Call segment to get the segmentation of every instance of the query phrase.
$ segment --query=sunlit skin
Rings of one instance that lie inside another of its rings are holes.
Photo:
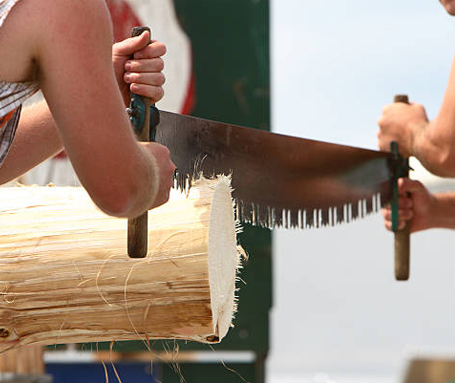
[[[64,148],[83,186],[100,209],[113,216],[132,218],[167,201],[172,184],[175,167],[170,158],[170,151],[160,144],[152,142],[138,143],[132,131],[125,109],[130,90],[155,102],[162,98],[164,81],[162,56],[167,52],[164,44],[157,42],[149,44],[150,36],[148,32],[112,45],[113,35],[111,20],[105,0],[29,0],[17,2],[8,14],[1,28],[0,39],[0,80],[11,82],[36,81],[43,93],[45,100],[37,105],[23,110],[12,146],[0,170],[0,185],[19,176]]]
[[[378,133],[378,145],[381,150],[388,150],[391,141],[398,141],[401,153],[406,157],[414,156],[432,173],[444,177],[455,177],[455,59],[454,59],[445,94],[440,110],[436,118],[430,121],[423,106],[414,102],[410,104],[396,103],[385,106],[382,114],[378,121],[380,129]],[[431,228],[446,228],[455,229],[455,192],[439,193],[431,194],[420,182],[402,178],[399,183],[399,228],[403,228],[406,221],[411,221],[410,230],[414,232]],[[455,16],[455,0],[440,0],[441,4],[449,14]],[[386,229],[391,230],[391,211],[389,206],[383,209]]]
[[[449,14],[454,15],[455,15],[455,0],[440,0],[440,2],[444,7]]]

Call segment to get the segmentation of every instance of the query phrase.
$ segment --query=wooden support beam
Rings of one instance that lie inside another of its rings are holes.
[[[212,343],[220,341],[228,331],[235,308],[235,282],[239,256],[229,178],[223,176],[213,181],[201,180],[196,183],[187,196],[173,191],[169,203],[149,212],[149,253],[145,259],[131,259],[127,254],[125,220],[109,217],[98,210],[82,188],[60,187],[30,187],[0,188],[0,214],[2,221],[0,232],[0,351],[19,345],[35,343],[48,344],[141,339],[183,339]]]
[[[43,348],[38,345],[28,345],[30,346],[19,347],[0,354],[0,374],[11,374],[26,377],[26,376],[35,377],[40,376],[45,374],[45,367],[43,357]]]

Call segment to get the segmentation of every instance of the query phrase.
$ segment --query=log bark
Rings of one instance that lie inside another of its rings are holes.
[[[186,196],[173,191],[169,203],[149,212],[149,253],[145,259],[132,259],[127,256],[126,220],[109,217],[98,210],[83,189],[67,187],[34,187],[0,188],[0,215],[2,223],[0,231],[0,351],[16,346],[34,343],[49,344],[143,339],[183,339],[212,343],[220,341],[228,331],[235,308],[235,281],[239,258],[230,183],[226,176],[213,180],[199,180]]]

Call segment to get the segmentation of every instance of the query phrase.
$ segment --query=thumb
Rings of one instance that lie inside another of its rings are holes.
[[[140,35],[135,37],[131,37],[124,40],[120,42],[115,44],[114,49],[116,55],[128,56],[133,54],[138,51],[144,48],[149,44],[150,38],[150,31],[145,31]]]
[[[399,179],[399,188],[400,192],[404,194],[407,193],[416,193],[421,192],[426,190],[425,186],[419,181],[417,180],[413,180],[409,178],[401,178],[403,179]]]

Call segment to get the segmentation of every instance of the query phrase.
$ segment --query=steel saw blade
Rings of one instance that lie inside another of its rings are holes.
[[[156,141],[168,147],[173,161],[177,165],[176,182],[181,190],[190,187],[191,181],[202,173],[206,178],[221,174],[232,175],[233,196],[236,202],[236,215],[241,221],[264,227],[318,227],[350,221],[376,211],[391,198],[391,189],[388,153],[282,135],[225,123],[160,111],[160,122],[157,130]]]

